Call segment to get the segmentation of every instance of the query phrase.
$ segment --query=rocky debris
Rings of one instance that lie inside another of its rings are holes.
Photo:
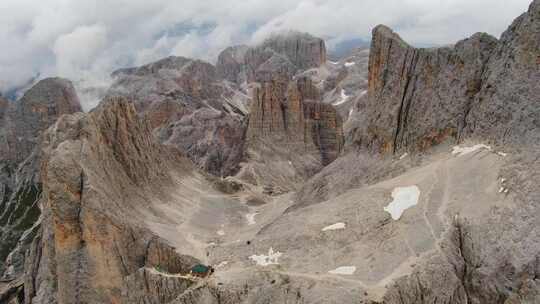
[[[23,304],[25,299],[20,296],[24,294],[24,281],[21,278],[5,283],[0,282],[0,302],[8,304]]]
[[[41,184],[39,179],[40,163],[39,143],[41,134],[62,115],[82,111],[79,101],[72,84],[68,80],[57,78],[48,78],[39,82],[26,92],[22,98],[14,102],[8,102],[0,99],[0,279],[5,280],[13,280],[23,271],[25,252],[36,233],[39,227],[40,210],[38,204],[41,193]]]
[[[396,153],[405,150],[420,151],[446,140],[461,140],[467,137],[478,137],[499,143],[514,143],[525,144],[530,141],[538,141],[539,125],[533,114],[540,111],[539,105],[535,100],[540,92],[539,82],[540,74],[538,67],[539,45],[538,27],[540,22],[538,5],[535,0],[527,14],[519,17],[499,41],[487,34],[479,33],[459,42],[455,46],[433,49],[417,49],[408,45],[395,33],[385,26],[374,28],[369,67],[369,97],[361,115],[362,124],[357,128],[355,140],[359,145],[378,151]]]
[[[142,214],[152,207],[149,203],[161,199],[166,200],[174,179],[170,172],[188,172],[192,170],[187,160],[181,158],[169,148],[159,145],[154,139],[148,122],[140,120],[132,104],[121,98],[112,98],[103,102],[89,114],[79,114],[63,116],[44,134],[42,171],[43,195],[40,203],[43,207],[42,227],[33,243],[26,262],[25,302],[30,303],[125,303],[132,294],[123,292],[129,286],[139,286],[149,279],[137,273],[144,267],[159,267],[168,273],[186,273],[198,260],[189,256],[180,255],[171,247],[155,236],[143,225]],[[181,287],[170,288],[171,298],[182,292]],[[167,281],[153,280],[155,284],[167,284]],[[160,297],[166,297],[164,290]]]
[[[179,57],[170,57],[144,66],[116,71],[113,75],[116,80],[108,92],[108,96],[123,96],[133,99],[140,115],[149,121],[155,135],[159,138],[161,142],[178,148],[201,168],[217,176],[229,176],[238,170],[238,164],[242,157],[244,129],[243,122],[244,113],[234,103],[225,101],[235,98],[235,88],[222,83],[214,66],[206,62]]]
[[[155,269],[141,268],[126,278],[126,282],[122,294],[127,299],[127,303],[143,303],[154,304],[169,303],[179,295],[186,291],[192,285],[196,284],[196,281],[186,277],[161,273]]]

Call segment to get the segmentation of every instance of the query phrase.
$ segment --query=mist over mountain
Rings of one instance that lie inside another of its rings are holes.
[[[526,9],[529,0],[499,1],[478,0],[474,1],[389,1],[383,2],[371,0],[355,1],[297,1],[283,0],[270,2],[258,1],[227,3],[220,1],[181,1],[161,0],[154,2],[135,0],[126,5],[116,1],[81,1],[70,3],[60,0],[37,1],[33,0],[4,0],[0,12],[5,17],[0,20],[0,41],[3,51],[0,55],[0,91],[4,95],[27,84],[31,79],[58,76],[71,79],[79,89],[102,87],[110,84],[109,74],[116,69],[146,64],[171,55],[191,57],[214,63],[220,51],[230,45],[259,43],[272,33],[289,30],[307,32],[323,38],[332,37],[327,43],[332,46],[351,39],[370,40],[370,30],[378,24],[384,23],[400,31],[406,39],[414,44],[451,44],[478,31],[487,32],[498,37],[512,19]],[[86,109],[96,106],[98,100],[90,96]]]

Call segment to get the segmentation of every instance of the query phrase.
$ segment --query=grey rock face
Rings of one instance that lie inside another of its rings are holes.
[[[538,26],[538,4],[534,1],[529,12],[516,20],[500,41],[481,33],[459,42],[453,47],[434,49],[416,49],[409,46],[396,34],[384,26],[374,28],[369,69],[369,97],[360,119],[365,122],[358,129],[356,140],[359,145],[380,151],[395,153],[402,150],[419,151],[448,139],[459,140],[471,136],[477,136],[498,143],[523,143],[533,140],[538,141],[538,120],[534,118],[540,110],[538,102],[540,73],[538,67],[539,46]]]
[[[497,46],[493,51],[485,67],[485,71],[482,76],[480,91],[475,97],[465,121],[465,134],[476,137],[489,138],[500,144],[516,144],[520,145],[540,142],[540,121],[539,117],[540,109],[540,1],[533,1],[528,12],[516,19],[506,32],[504,32]]]
[[[296,184],[305,180],[336,159],[343,146],[342,119],[333,106],[320,102],[320,93],[309,78],[301,78],[289,83],[287,79],[278,77],[272,81],[263,83],[260,88],[255,89],[249,117],[249,122],[246,134],[248,161],[251,156],[252,167],[249,171],[265,177],[260,179],[275,183],[284,189],[293,190]],[[288,168],[282,168],[280,164],[284,165]]]
[[[41,201],[44,210],[42,227],[32,245],[26,264],[25,303],[127,303],[129,298],[139,303],[174,297],[190,285],[164,278],[160,280],[145,277],[146,269],[158,269],[167,273],[186,273],[198,260],[189,256],[180,255],[144,227],[140,212],[151,206],[147,203],[166,198],[173,180],[169,173],[176,170],[190,172],[191,166],[172,151],[154,141],[149,124],[139,120],[133,105],[122,99],[109,99],[88,115],[80,114],[64,116],[44,135],[42,173],[43,193]],[[142,294],[128,289],[146,284],[149,293]],[[151,291],[159,288],[160,284],[167,284],[171,289],[163,289],[157,299]]]
[[[72,84],[68,80],[57,78],[48,78],[39,82],[33,87],[19,100],[9,106],[4,116],[4,132],[1,138],[3,143],[0,149],[0,154],[9,159],[17,163],[22,161],[30,155],[37,142],[40,132],[48,128],[60,116],[64,114],[74,113],[82,110],[79,101]]]
[[[370,54],[368,100],[361,114],[362,125],[357,140],[359,144],[382,152],[397,152],[403,150],[423,150],[448,138],[457,138],[464,125],[465,115],[479,90],[484,66],[497,43],[496,39],[484,34],[478,34],[469,39],[458,42],[455,47],[435,49],[416,49],[408,45],[396,34],[384,26],[380,26],[374,29]]]
[[[243,123],[244,113],[233,103],[224,100],[230,100],[229,96],[234,94],[233,89],[223,84],[217,75],[215,67],[205,62],[179,57],[170,57],[142,67],[120,70],[114,73],[116,80],[109,91],[108,96],[124,96],[133,100],[140,115],[149,121],[155,135],[164,143],[178,148],[201,168],[215,175],[230,175],[238,170],[238,164],[242,156],[244,130]]]
[[[246,75],[242,75],[244,68],[245,60],[244,62],[245,55],[249,47],[244,45],[235,46],[229,47],[224,50],[219,54],[216,66],[217,72],[219,77],[227,80],[234,83],[241,83],[246,81],[245,76]]]
[[[121,70],[111,93],[134,99],[133,104],[124,97],[109,98],[91,113],[64,115],[45,132],[36,158],[28,157],[18,168],[22,173],[40,169],[42,222],[21,239],[34,239],[31,245],[11,252],[26,253],[24,287],[19,279],[0,285],[0,301],[35,303],[190,303],[368,303],[507,304],[540,302],[540,192],[537,184],[540,179],[536,93],[538,65],[538,27],[540,0],[535,0],[529,12],[518,19],[500,41],[482,33],[443,49],[414,49],[385,27],[376,28],[369,66],[369,96],[356,99],[357,126],[350,131],[358,149],[340,157],[343,144],[342,123],[329,92],[346,88],[349,71],[325,78],[320,64],[298,75],[295,51],[316,59],[322,47],[306,47],[283,42],[270,43],[256,57],[265,58],[253,74],[254,79],[271,79],[255,86],[248,122],[243,120],[244,111],[227,100],[245,70],[239,67],[250,61],[229,54],[222,59],[223,70],[184,58],[170,58],[140,68]],[[213,183],[194,169],[187,155],[201,167],[218,174],[239,161],[230,149],[240,137],[248,153],[239,175]],[[391,200],[396,201],[395,189],[414,186],[420,191],[416,201],[396,219],[385,209]],[[451,154],[445,139],[492,141],[501,145],[460,156]],[[186,275],[194,264],[214,265],[217,272],[205,279]],[[309,74],[315,69],[328,84],[319,86]],[[390,155],[409,150],[409,156]],[[281,195],[281,190],[296,190],[300,191]]]
[[[36,233],[39,226],[38,219],[41,213],[38,204],[41,193],[41,185],[39,177],[40,165],[40,154],[38,148],[41,134],[62,115],[81,111],[79,101],[71,82],[58,78],[48,78],[39,82],[33,87],[18,101],[10,103],[0,100],[0,265],[1,280],[12,280],[22,272],[25,252]]]
[[[290,32],[290,33],[275,35],[267,39],[257,46],[247,48],[243,46],[238,46],[224,50],[219,56],[217,65],[217,69],[221,75],[230,81],[241,83],[244,81],[251,82],[257,82],[270,81],[274,76],[279,75],[290,78],[300,71],[321,66],[326,62],[326,48],[323,40],[304,33]]]

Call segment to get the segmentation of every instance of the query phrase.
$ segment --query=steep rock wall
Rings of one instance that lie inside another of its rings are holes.
[[[146,297],[154,300],[144,303],[158,303],[159,299],[175,297],[191,284],[178,277],[176,287],[162,292],[159,296],[153,297],[151,291],[144,294],[129,288],[143,284],[147,279],[159,285],[172,280],[159,275],[151,278],[139,275],[146,269],[160,269],[169,273],[187,273],[192,265],[198,262],[194,257],[180,255],[171,247],[155,236],[143,225],[145,213],[151,209],[151,203],[161,199],[167,200],[167,189],[174,179],[169,172],[189,172],[191,166],[167,148],[154,141],[148,123],[140,121],[133,105],[125,99],[108,99],[88,115],[80,113],[63,117],[44,135],[42,173],[43,193],[41,201],[43,208],[43,221],[42,226],[33,244],[26,262],[25,303],[127,303],[132,300],[141,301]]]
[[[540,106],[538,102],[540,73],[538,66],[540,36],[538,34],[539,14],[538,4],[535,0],[527,14],[520,17],[503,35],[500,41],[486,34],[479,33],[450,47],[431,49],[419,49],[411,47],[387,27],[379,26],[374,29],[370,55],[368,100],[360,115],[359,125],[355,131],[354,141],[361,146],[377,151],[395,153],[406,150],[421,151],[448,139],[457,140],[472,136],[499,143],[525,143],[531,140],[538,140],[540,124],[534,117],[540,112]]]

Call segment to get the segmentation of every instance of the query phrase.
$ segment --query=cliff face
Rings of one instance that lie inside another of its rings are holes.
[[[197,60],[193,60],[181,57],[171,57],[137,68],[119,70],[113,74],[117,78],[108,93],[109,96],[123,96],[134,100],[136,108],[140,115],[149,121],[155,135],[159,138],[161,142],[178,148],[201,168],[215,175],[230,175],[237,171],[239,162],[242,156],[242,145],[244,130],[242,123],[244,113],[234,103],[225,101],[234,93],[232,89],[222,84],[215,67],[210,64]]]
[[[540,121],[538,117],[540,110],[540,1],[533,1],[528,12],[517,18],[503,35],[490,57],[485,67],[485,71],[482,76],[480,91],[475,98],[465,122],[465,133],[474,137],[489,138],[498,143],[523,145],[540,141]]]
[[[188,273],[189,267],[198,262],[195,258],[177,254],[174,249],[152,234],[144,224],[143,214],[153,207],[159,200],[167,200],[167,193],[174,180],[170,172],[190,172],[190,166],[169,149],[154,142],[149,125],[139,119],[133,105],[122,99],[108,99],[89,114],[79,114],[64,116],[44,135],[42,172],[43,194],[40,202],[44,210],[41,228],[32,245],[26,262],[25,303],[127,303],[130,298],[133,302],[156,303],[165,299],[170,300],[194,283],[181,278],[169,278],[158,274],[154,268],[170,273]]]
[[[259,167],[259,175],[268,177],[261,180],[273,181],[288,190],[294,189],[297,183],[303,181],[337,158],[343,145],[342,121],[335,108],[320,101],[320,93],[309,78],[302,78],[289,82],[286,78],[278,77],[271,81],[262,83],[259,88],[254,89],[253,97],[246,134],[246,142],[248,154],[257,158],[251,160],[267,164],[265,169]],[[281,168],[281,165],[271,165],[267,162],[283,163],[288,169]],[[275,174],[267,175],[275,169]]]
[[[79,101],[71,82],[57,78],[48,78],[39,82],[28,91],[22,98],[15,102],[0,101],[0,271],[2,280],[11,280],[22,272],[25,252],[36,232],[40,213],[38,202],[41,192],[41,183],[39,179],[39,164],[41,156],[38,149],[42,132],[55,122],[61,115],[82,111]]]
[[[330,105],[321,103],[319,93],[309,78],[302,78],[290,83],[277,79],[271,82],[263,83],[262,87],[255,90],[251,109],[247,135],[247,141],[255,141],[259,139],[276,139],[276,144],[281,144],[304,146],[307,152],[311,149],[319,149],[323,165],[327,165],[335,159],[341,150],[343,138],[341,129],[342,125],[341,119],[335,109]]]
[[[368,100],[361,116],[362,124],[355,139],[358,144],[378,151],[394,153],[405,150],[420,151],[447,139],[458,140],[472,136],[478,136],[499,143],[518,143],[538,138],[538,121],[532,118],[531,113],[538,113],[540,105],[535,101],[539,93],[538,50],[538,4],[532,4],[530,12],[518,19],[499,41],[485,34],[478,34],[459,42],[453,47],[434,49],[417,49],[408,45],[396,34],[384,26],[374,28],[369,67],[369,79]]]
[[[4,108],[4,132],[1,140],[4,142],[0,148],[0,155],[17,163],[25,159],[31,152],[35,146],[40,133],[46,129],[55,122],[58,117],[64,114],[74,113],[82,110],[73,85],[68,80],[57,78],[48,78],[39,82],[34,86],[19,100]]]
[[[217,72],[220,77],[234,83],[241,83],[246,80],[243,74],[243,67],[245,63],[245,55],[249,47],[244,45],[235,46],[229,47],[224,50],[219,54],[216,66]]]
[[[226,49],[219,56],[217,66],[217,70],[230,81],[241,83],[245,81],[250,82],[260,82],[271,81],[275,75],[280,75],[287,78],[291,78],[297,71],[318,67],[326,62],[326,48],[323,40],[304,33],[291,32],[286,34],[276,35],[267,39],[260,44],[253,47],[249,47],[239,46]]]

